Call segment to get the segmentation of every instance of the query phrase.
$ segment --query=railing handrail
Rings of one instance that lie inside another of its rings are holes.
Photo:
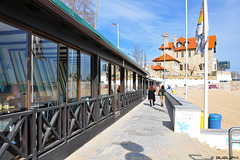
[[[5,120],[11,118],[17,119],[13,123],[18,126],[12,131],[14,135],[18,132],[22,132],[21,136],[24,143],[20,144],[27,144],[19,150],[19,146],[13,149],[17,152],[16,153],[27,159],[30,158],[37,159],[37,157],[56,147],[61,143],[65,143],[71,138],[79,134],[85,132],[89,128],[95,125],[101,121],[108,120],[108,117],[115,115],[115,110],[114,106],[116,102],[114,100],[116,95],[107,95],[109,96],[89,99],[83,99],[79,102],[65,103],[49,107],[41,108],[33,107],[26,111],[12,113],[0,116],[0,120]],[[117,93],[119,97],[117,106],[119,111],[140,102],[142,94],[142,90],[137,90],[139,91],[135,91],[124,93]],[[5,131],[11,130],[8,123],[2,132],[0,132],[0,136],[9,140],[3,140],[3,144],[12,145],[10,141],[14,141],[15,136],[8,138]],[[0,160],[6,150],[4,148],[0,147]],[[51,134],[53,135],[54,139],[50,139],[47,137]],[[51,131],[46,132],[46,128]]]
[[[229,148],[229,159],[232,159],[233,158],[232,147],[232,143],[240,143],[240,140],[233,140],[232,137],[234,135],[232,135],[234,131],[240,131],[240,127],[233,127],[229,129],[228,134]]]

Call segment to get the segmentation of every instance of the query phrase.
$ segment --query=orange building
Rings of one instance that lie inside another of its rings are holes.
[[[166,62],[165,67],[167,71],[166,73],[170,75],[185,75],[186,57],[186,46],[185,48],[186,39],[182,37],[181,37],[177,39],[176,35],[173,36],[173,42],[168,42],[168,34],[166,31],[164,39],[164,42],[159,49],[160,51],[161,49],[161,56],[152,60],[154,62],[154,66],[158,65],[163,66],[164,58],[164,47],[165,49],[165,58]],[[191,38],[188,38],[188,70],[189,75],[198,76],[204,76],[204,54],[199,53],[195,53],[197,48],[197,44],[194,37]],[[208,60],[208,74],[212,74],[217,71],[217,60],[214,56],[214,53],[216,53],[216,35],[210,35],[209,38]]]

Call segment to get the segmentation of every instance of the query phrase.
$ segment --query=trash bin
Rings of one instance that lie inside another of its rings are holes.
[[[209,123],[209,128],[212,129],[221,129],[221,125],[222,115],[214,113],[210,114],[209,115],[209,121],[208,125]]]
[[[204,127],[204,111],[201,111],[201,121],[200,128],[203,129]],[[209,113],[207,116],[207,119],[209,119]],[[207,122],[207,127],[208,125],[208,120]]]

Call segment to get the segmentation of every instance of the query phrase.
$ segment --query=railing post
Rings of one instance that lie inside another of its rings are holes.
[[[95,105],[96,109],[95,107],[97,114],[96,112],[97,122],[98,125],[100,118],[100,103],[99,98],[98,96],[95,104],[96,106]]]
[[[87,108],[86,103],[87,103],[86,100],[84,100],[83,105],[83,127],[85,132],[87,124],[86,121],[87,123],[87,110],[86,106]]]
[[[231,160],[233,155],[232,152],[232,128],[230,128],[228,132],[229,144],[229,159]]]
[[[37,115],[36,117],[37,111],[35,107],[33,107],[29,109],[32,110],[32,115],[30,123],[31,128],[30,130],[30,134],[31,144],[32,158],[33,160],[37,160],[37,153],[36,138],[36,128],[37,122],[36,124]]]
[[[63,118],[63,133],[64,141],[66,144],[67,140],[67,106],[68,105],[64,104],[64,108],[63,111],[64,109]]]

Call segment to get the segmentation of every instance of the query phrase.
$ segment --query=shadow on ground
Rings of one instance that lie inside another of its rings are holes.
[[[125,149],[129,151],[131,151],[125,155],[125,159],[128,160],[151,160],[151,158],[150,158],[144,154],[138,152],[143,152],[144,150],[144,148],[140,145],[136,143],[129,141],[124,141],[126,142],[121,142],[120,145]]]

